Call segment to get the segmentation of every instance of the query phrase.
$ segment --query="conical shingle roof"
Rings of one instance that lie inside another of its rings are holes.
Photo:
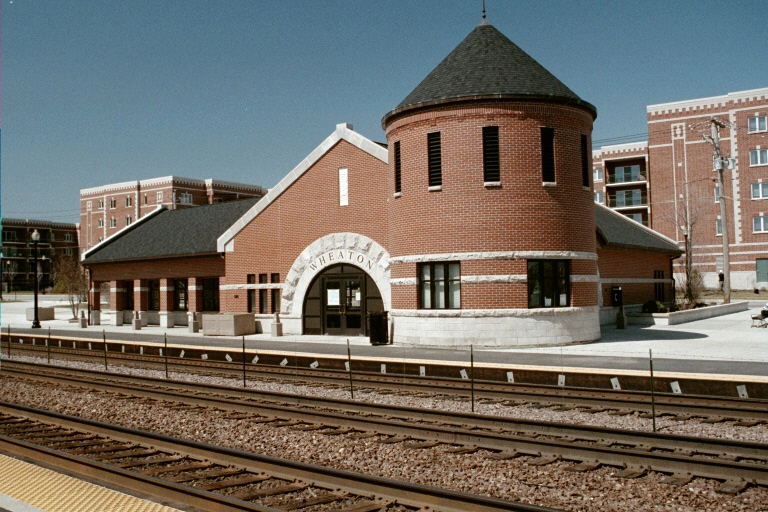
[[[383,124],[387,124],[389,118],[410,109],[468,99],[485,99],[494,98],[550,101],[574,104],[590,111],[596,118],[596,110],[594,106],[584,101],[530,56],[490,24],[481,23],[393,110],[384,117]]]

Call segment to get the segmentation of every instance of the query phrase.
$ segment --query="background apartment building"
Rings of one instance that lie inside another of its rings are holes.
[[[254,197],[262,197],[266,192],[261,186],[210,179],[205,180],[173,176],[111,184],[80,190],[80,206],[82,241],[81,251],[85,251],[101,242],[155,209],[160,205],[165,205],[170,209],[176,209]]]
[[[702,273],[706,287],[717,287],[723,259],[722,229],[728,230],[732,289],[768,288],[768,87],[712,97],[647,106],[649,140],[636,143],[607,146],[593,152],[596,200],[646,225],[678,242],[683,248],[689,236],[693,267]],[[711,138],[712,118],[726,124],[719,132],[721,154],[731,159],[731,165],[724,172],[724,195],[727,207],[726,218],[721,218],[718,200],[717,174],[713,167],[714,147]],[[682,274],[685,257],[676,261],[676,274]]]

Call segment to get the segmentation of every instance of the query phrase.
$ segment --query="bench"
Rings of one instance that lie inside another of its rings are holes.
[[[751,327],[766,328],[768,325],[766,322],[766,318],[761,314],[763,313],[759,313],[751,315],[752,323]]]

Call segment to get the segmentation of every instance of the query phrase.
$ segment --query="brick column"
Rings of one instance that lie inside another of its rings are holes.
[[[174,327],[174,317],[173,313],[174,309],[174,292],[173,279],[167,278],[160,278],[160,310],[159,315],[161,327]]]
[[[133,281],[134,293],[134,311],[138,312],[141,322],[141,326],[148,326],[147,312],[149,307],[149,289],[147,280],[142,280],[138,279]]]
[[[111,325],[119,326],[123,325],[123,312],[125,305],[125,289],[121,287],[121,281],[110,281],[110,295],[109,299],[110,309],[113,313]]]
[[[89,291],[90,314],[89,325],[101,325],[100,296],[100,283],[95,281],[91,283],[91,288]]]

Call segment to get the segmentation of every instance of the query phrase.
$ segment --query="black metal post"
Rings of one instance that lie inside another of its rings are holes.
[[[47,353],[47,362],[50,366],[50,327],[49,325],[48,332],[48,336],[46,341]]]
[[[33,255],[34,277],[34,283],[33,287],[34,293],[34,318],[31,328],[41,328],[38,315],[38,270],[37,266],[38,258],[38,248],[39,234],[36,229],[31,235],[33,243]]]
[[[470,373],[471,395],[471,412],[475,413],[475,403],[474,382],[474,364],[473,349],[473,345],[470,345]]]
[[[246,364],[245,343],[245,339],[243,335],[242,337],[242,359],[243,381],[243,386],[245,389],[246,385]]]
[[[108,351],[105,332],[103,329],[103,339],[104,357],[105,371],[108,371],[108,367],[107,352]]]
[[[11,356],[11,328],[9,324],[8,326],[8,357],[10,360]]]
[[[650,376],[651,387],[652,409],[652,416],[653,432],[656,433],[656,429],[655,398],[655,391],[653,367],[652,354],[652,349],[649,349]]]
[[[354,399],[353,379],[352,375],[351,354],[349,341],[347,338],[348,365],[349,367],[349,374],[350,388],[351,398]]]
[[[163,351],[165,366],[165,379],[169,379],[168,359],[167,340],[167,334],[164,333],[164,347]]]

